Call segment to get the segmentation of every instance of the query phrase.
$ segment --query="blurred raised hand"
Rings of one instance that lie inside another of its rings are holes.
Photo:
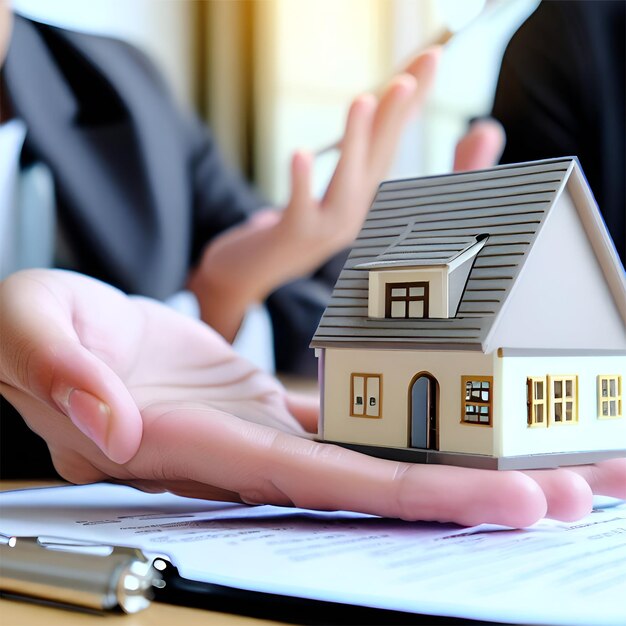
[[[128,296],[96,280],[57,270],[31,270],[13,275],[0,284],[0,390],[19,411],[32,429],[46,440],[57,468],[67,480],[78,483],[114,479],[151,491],[167,490],[187,496],[324,509],[345,509],[405,519],[450,521],[470,525],[487,522],[519,527],[529,525],[546,515],[567,521],[578,518],[589,512],[593,493],[626,497],[626,458],[577,468],[522,473],[407,464],[377,459],[311,440],[318,412],[314,405],[289,395],[276,380],[237,356],[219,335],[202,323],[180,315],[155,301]]]
[[[229,340],[233,340],[246,309],[251,303],[262,301],[276,288],[315,269],[336,253],[349,246],[359,232],[379,183],[385,176],[394,156],[399,139],[408,120],[420,109],[434,81],[441,49],[434,47],[419,55],[376,96],[365,93],[354,100],[348,113],[344,135],[340,143],[341,154],[334,174],[323,197],[317,200],[312,193],[313,156],[305,152],[296,152],[291,162],[291,196],[283,211],[269,210],[228,231],[210,243],[189,283],[200,303],[202,318]]]
[[[466,133],[459,141],[456,147],[454,157],[454,171],[458,172],[484,169],[492,167],[498,162],[504,148],[506,138],[504,130],[499,122],[491,118],[484,118],[473,122]]]

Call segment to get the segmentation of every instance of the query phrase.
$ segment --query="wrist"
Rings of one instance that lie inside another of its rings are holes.
[[[246,311],[253,302],[253,298],[247,295],[239,285],[239,289],[233,287],[224,276],[217,272],[213,272],[209,265],[200,265],[189,277],[187,287],[195,296],[198,303],[201,319],[219,333],[228,341],[232,343],[238,331]]]

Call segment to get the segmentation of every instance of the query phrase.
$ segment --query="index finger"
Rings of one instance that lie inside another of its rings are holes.
[[[391,162],[402,131],[410,116],[421,108],[434,83],[441,50],[437,47],[433,47],[420,54],[408,65],[406,69],[393,80],[380,98],[380,105],[374,123],[369,155],[370,168],[375,179],[383,178]],[[397,90],[399,78],[406,83],[405,88],[413,82],[413,88],[408,91],[408,97],[402,99],[393,93]]]

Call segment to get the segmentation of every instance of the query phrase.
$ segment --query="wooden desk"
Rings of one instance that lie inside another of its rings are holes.
[[[51,626],[162,626],[262,626],[266,624],[277,624],[278,622],[257,619],[203,610],[181,607],[154,602],[147,610],[132,615],[108,614],[96,614],[38,605],[20,601],[0,599],[0,626],[36,626],[40,625]],[[64,484],[50,482],[0,481],[0,491]]]

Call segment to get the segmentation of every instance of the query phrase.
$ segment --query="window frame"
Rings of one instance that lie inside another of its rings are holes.
[[[579,423],[578,379],[578,375],[547,375],[548,385],[548,399],[549,403],[548,414],[548,425],[552,426],[575,425]],[[562,405],[562,409],[566,409],[565,404],[569,401],[573,402],[572,411],[572,420],[563,419],[559,421],[555,419],[556,409],[556,405]],[[557,399],[555,395],[555,383],[560,382],[562,386],[562,390],[566,390],[568,381],[572,382],[573,390],[572,396],[568,396],[564,394],[561,398]]]
[[[548,393],[548,384],[546,376],[528,376],[527,381],[527,424],[529,428],[548,428],[548,414],[549,410]],[[543,384],[543,398],[538,400],[536,396],[536,390],[535,385]],[[537,410],[538,405],[543,407],[543,422],[537,421]]]
[[[461,375],[461,424],[474,426],[489,427],[493,427],[493,402],[494,388],[493,384],[494,376],[483,376]],[[489,396],[488,401],[468,401],[466,398],[466,387],[468,382],[489,382]],[[488,422],[472,421],[467,420],[467,405],[471,405],[481,407],[488,406]]]
[[[622,392],[622,376],[618,374],[602,374],[597,376],[597,415],[598,419],[603,420],[620,419],[623,417]],[[610,394],[610,383],[613,379],[616,384],[616,390],[617,394],[613,397]],[[610,415],[610,403],[615,401],[617,409],[616,415]],[[607,390],[609,393],[605,398],[602,394],[602,382],[607,381]],[[605,402],[609,408],[609,413],[606,415],[603,414],[602,409]]]
[[[385,283],[385,318],[390,319],[406,320],[419,319],[429,319],[429,281],[413,281],[411,282],[389,282]],[[424,315],[419,317],[410,317],[409,312],[411,302],[423,302],[423,307]],[[406,305],[405,316],[401,317],[391,315],[393,302],[404,302]],[[410,288],[424,288],[424,296],[410,296]],[[392,289],[406,289],[406,296],[392,296]]]
[[[383,378],[382,374],[354,372],[350,376],[350,406],[349,415],[352,417],[371,419],[382,419],[382,403],[383,391],[382,387],[383,383]],[[367,401],[368,395],[367,391],[368,383],[368,379],[378,379],[378,396],[377,415],[367,415]],[[356,413],[354,412],[355,402],[355,378],[363,378],[363,395],[364,401],[362,414]]]

